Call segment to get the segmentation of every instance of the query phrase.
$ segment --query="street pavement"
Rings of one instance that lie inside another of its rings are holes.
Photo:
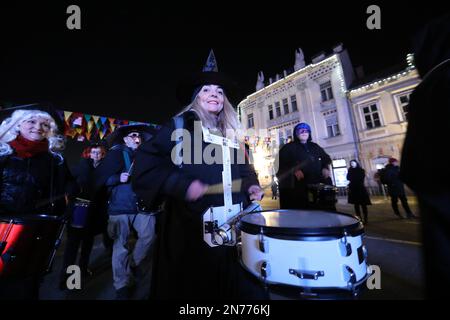
[[[365,227],[365,233],[364,242],[368,251],[368,263],[379,267],[381,271],[381,289],[366,290],[359,299],[368,300],[387,299],[391,300],[398,299],[423,299],[423,278],[422,249],[420,235],[420,220],[399,219],[393,213],[388,200],[382,197],[372,197],[373,206],[369,206],[369,222]],[[104,248],[99,235],[95,242],[91,260],[91,269],[94,275],[83,281],[81,290],[65,290],[61,291],[58,287],[64,246],[64,241],[57,252],[53,266],[53,271],[44,278],[40,293],[40,298],[46,300],[110,300],[115,298],[115,291],[112,285],[112,274],[109,254]],[[138,285],[132,299],[147,299],[150,287],[150,263],[147,264],[149,272]],[[272,200],[269,192],[261,203],[264,210],[278,209],[279,205],[278,200]],[[354,214],[352,205],[347,204],[346,198],[338,198],[337,211],[345,213]],[[414,213],[418,214],[417,203],[414,197],[409,197],[409,203]],[[399,205],[401,212],[403,212],[400,203]]]

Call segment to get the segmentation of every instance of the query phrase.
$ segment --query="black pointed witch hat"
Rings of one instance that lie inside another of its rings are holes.
[[[199,87],[203,85],[210,84],[218,85],[222,87],[228,99],[232,104],[237,102],[235,94],[237,87],[237,83],[224,73],[219,71],[213,50],[211,50],[202,71],[193,74],[182,79],[177,87],[176,94],[177,100],[184,106],[190,104],[195,97],[194,94]]]

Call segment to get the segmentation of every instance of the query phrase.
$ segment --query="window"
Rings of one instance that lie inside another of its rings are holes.
[[[340,135],[340,131],[338,123],[337,115],[334,115],[325,119],[326,123],[327,130],[328,136],[329,138],[334,137]]]
[[[273,109],[272,105],[269,105],[268,108],[269,114],[269,118],[271,121],[274,117]]]
[[[293,112],[298,110],[296,98],[296,95],[294,95],[290,97],[291,101],[292,110]]]
[[[253,113],[252,113],[248,115],[248,128],[253,128],[254,126],[254,122]]]
[[[277,117],[281,117],[281,113],[280,102],[275,102],[276,116]]]
[[[403,115],[403,119],[406,120],[407,120],[408,108],[410,93],[406,94],[403,94],[397,97],[400,108]]]
[[[370,129],[382,126],[381,125],[381,121],[379,115],[378,109],[376,104],[374,104],[367,106],[363,107],[363,112],[364,120],[366,124],[366,129]]]
[[[287,98],[282,100],[283,104],[284,114],[288,114],[289,112],[289,107]]]
[[[320,89],[322,98],[322,102],[327,101],[333,99],[333,95],[332,90],[331,81],[328,81],[320,85]]]

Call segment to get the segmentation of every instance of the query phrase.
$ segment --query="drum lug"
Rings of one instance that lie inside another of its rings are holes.
[[[262,234],[261,233],[259,240],[259,248],[261,252],[266,253],[268,252],[268,241],[264,239],[264,235]]]
[[[261,276],[263,279],[264,281],[269,275],[270,277],[270,266],[268,262],[267,261],[263,261],[261,264],[260,268],[260,272]]]
[[[354,288],[353,287],[356,282],[356,275],[352,268],[346,265],[343,266],[344,275],[344,279],[345,278],[347,282],[347,286],[350,288]]]
[[[340,245],[341,256],[347,257],[351,255],[352,254],[352,250],[351,245],[347,240],[347,234],[345,231],[344,236],[341,240]]]
[[[318,280],[318,277],[323,277],[324,275],[324,271],[307,271],[303,270],[289,269],[289,273],[296,276],[301,279],[314,280]]]

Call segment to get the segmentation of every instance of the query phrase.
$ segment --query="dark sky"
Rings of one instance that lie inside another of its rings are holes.
[[[410,1],[403,2],[320,1],[284,3],[277,1],[266,4],[259,0],[254,7],[241,0],[235,6],[230,1],[182,4],[171,1],[154,2],[146,1],[147,5],[116,4],[95,2],[63,1],[46,5],[41,2],[30,6],[24,2],[8,5],[0,4],[0,103],[50,102],[57,108],[125,119],[157,123],[165,121],[180,108],[174,97],[176,84],[182,76],[201,69],[210,49],[214,49],[220,70],[229,74],[240,83],[240,97],[253,93],[257,71],[263,70],[267,78],[294,66],[294,48],[302,47],[308,64],[312,56],[323,50],[330,51],[335,44],[342,42],[348,50],[354,66],[363,65],[367,74],[402,62],[411,50],[410,39],[419,27],[445,11],[443,2],[414,3]],[[69,4],[79,4],[82,11],[82,31],[71,31],[66,28],[66,9]],[[367,14],[366,9],[371,3],[381,6],[381,30],[368,30],[366,26]]]

